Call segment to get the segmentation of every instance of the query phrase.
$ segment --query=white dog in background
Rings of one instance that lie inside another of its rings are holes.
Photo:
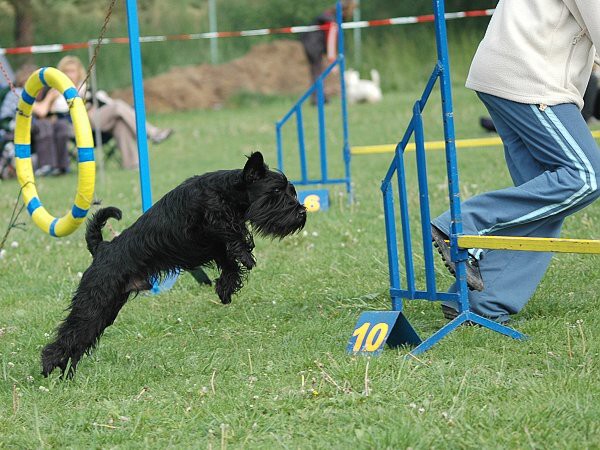
[[[358,71],[351,69],[347,69],[344,74],[347,98],[350,103],[357,103],[362,102],[375,103],[381,101],[382,97],[382,92],[380,86],[380,77],[378,71],[374,69],[370,70],[371,76],[371,80],[361,79]]]

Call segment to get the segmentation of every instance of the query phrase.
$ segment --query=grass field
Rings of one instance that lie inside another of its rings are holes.
[[[211,288],[197,286],[189,274],[183,274],[172,290],[158,296],[140,295],[127,304],[92,356],[81,361],[76,379],[68,382],[40,376],[39,353],[62,316],[79,278],[90,262],[81,231],[59,240],[49,238],[34,227],[24,215],[28,231],[12,231],[5,259],[0,260],[0,448],[538,448],[600,448],[600,396],[598,355],[600,351],[599,259],[591,256],[557,255],[534,298],[512,324],[532,338],[520,343],[482,329],[466,327],[455,332],[417,360],[405,360],[406,350],[386,350],[376,359],[346,356],[345,347],[361,310],[389,310],[388,280],[380,184],[390,161],[390,155],[355,156],[352,165],[356,202],[349,206],[343,193],[333,189],[331,211],[310,216],[304,233],[280,242],[257,239],[258,265],[231,306],[222,306]],[[239,98],[236,108],[152,116],[157,124],[177,129],[169,143],[150,147],[153,191],[155,200],[190,175],[216,169],[240,167],[249,151],[261,150],[275,167],[274,121],[284,113],[292,99],[274,98],[265,103],[250,96]],[[401,137],[417,93],[388,94],[380,105],[350,108],[350,137],[353,145],[393,143]],[[459,157],[462,193],[466,196],[510,184],[500,148],[460,150]],[[123,208],[124,219],[114,227],[120,230],[138,217],[141,203],[137,173],[122,171],[111,163],[96,190],[103,204]],[[457,138],[484,136],[476,120],[485,112],[471,91],[454,86]],[[73,176],[37,180],[41,199],[55,216],[70,208],[77,178]],[[433,151],[428,158],[433,214],[443,211],[447,201],[444,154]],[[564,237],[600,238],[600,203],[566,221]],[[423,337],[445,324],[437,304],[411,301],[406,313]],[[338,105],[328,105],[330,159],[335,170],[340,171]],[[4,230],[18,191],[16,181],[0,183],[0,232]],[[426,112],[428,140],[442,137],[437,92]],[[418,213],[414,163],[407,165],[416,233]],[[439,283],[450,284],[452,278],[438,266]],[[285,159],[291,178],[298,167],[292,157]],[[316,121],[311,108],[305,110],[307,123]],[[417,245],[415,263],[421,262]]]

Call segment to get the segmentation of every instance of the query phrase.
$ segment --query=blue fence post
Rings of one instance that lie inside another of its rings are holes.
[[[136,128],[139,163],[139,172],[141,188],[142,204],[142,208],[145,213],[152,205],[152,198],[150,174],[148,151],[146,128],[146,121],[143,82],[141,52],[139,38],[139,26],[136,0],[126,0],[131,70],[135,112],[136,120]]]
[[[281,124],[280,122],[276,122],[276,147],[277,153],[278,169],[283,172],[284,170],[283,151],[283,147],[281,131]]]
[[[408,202],[408,197],[406,183],[406,177],[404,163],[404,149],[397,145],[393,163],[396,167],[400,212],[402,228],[402,234],[405,266],[407,289],[407,294],[408,298],[414,298],[416,290],[415,274],[414,269],[412,242]]]
[[[433,253],[431,244],[432,240],[430,224],[431,223],[429,202],[429,197],[427,173],[427,165],[425,151],[423,121],[419,102],[416,101],[413,110],[416,153],[419,193],[419,200],[421,216],[421,221],[422,237],[424,256],[427,292],[429,300],[436,300],[436,286]]]
[[[306,151],[305,147],[303,119],[301,105],[297,105],[295,113],[296,114],[297,130],[299,150],[300,163],[301,169],[301,177],[303,182],[306,183],[308,180],[308,173]]]
[[[340,81],[340,89],[342,116],[343,138],[343,155],[345,167],[346,190],[350,197],[349,201],[352,201],[351,170],[351,155],[349,141],[349,135],[348,116],[346,96],[346,89],[344,75],[346,65],[345,60],[345,51],[343,25],[342,2],[338,0],[336,6],[336,17],[338,28],[338,62]]]
[[[456,277],[458,282],[459,308],[461,312],[469,309],[468,296],[468,290],[466,282],[466,262],[468,258],[468,251],[459,249],[456,237],[463,232],[462,225],[457,157],[456,156],[455,135],[450,73],[449,57],[445,16],[445,7],[444,0],[434,0],[434,7],[438,17],[435,23],[438,63],[440,70],[439,78],[442,104],[442,112],[446,152],[449,197],[451,217],[451,230],[450,234],[451,256],[456,263]]]
[[[320,164],[321,166],[321,181],[326,184],[328,177],[328,166],[326,148],[325,114],[324,107],[324,89],[323,80],[319,79],[317,82],[317,103],[318,113],[319,135]]]
[[[392,301],[392,309],[396,311],[402,311],[403,307],[402,301],[402,297],[397,294],[401,287],[400,281],[399,262],[397,244],[397,239],[394,208],[393,193],[392,187],[390,181],[385,181],[382,185],[382,191],[384,199],[384,208],[385,226],[388,258],[390,289],[390,294]]]
[[[142,205],[142,209],[145,213],[153,205],[152,196],[146,125],[146,119],[144,95],[141,52],[139,34],[139,25],[136,0],[126,0],[127,18],[129,40],[130,58],[134,103],[139,164],[139,173],[141,189]],[[153,285],[152,292],[156,294],[169,289],[175,282],[179,274],[178,270],[167,277],[160,283],[158,279],[151,280]]]

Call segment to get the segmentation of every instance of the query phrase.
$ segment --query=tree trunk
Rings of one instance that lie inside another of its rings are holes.
[[[14,37],[16,46],[29,46],[34,44],[34,14],[31,0],[10,0],[15,12],[15,18]],[[32,62],[33,58],[33,55],[29,54],[23,57],[24,62]]]

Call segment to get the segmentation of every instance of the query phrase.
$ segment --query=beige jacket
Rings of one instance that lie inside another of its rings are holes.
[[[583,108],[583,97],[591,72],[596,51],[600,46],[600,0],[500,0],[492,17],[484,38],[481,42],[474,57],[466,83],[468,88],[521,103],[554,105],[562,103],[574,103]]]

